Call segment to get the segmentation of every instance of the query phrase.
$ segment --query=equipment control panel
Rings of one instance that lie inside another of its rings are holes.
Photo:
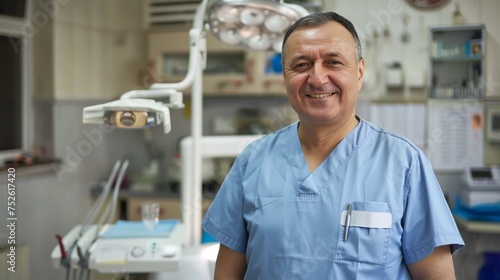
[[[485,167],[471,167],[467,168],[465,174],[466,180],[468,187],[473,188],[479,187],[483,188],[500,189],[500,166],[487,166]]]

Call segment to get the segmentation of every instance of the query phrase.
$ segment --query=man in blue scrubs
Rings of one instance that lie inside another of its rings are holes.
[[[299,117],[300,121],[253,142],[238,157],[220,189],[203,222],[203,229],[221,242],[215,273],[215,280],[238,279],[287,279],[455,279],[452,253],[464,245],[428,159],[420,149],[403,137],[377,127],[357,117],[355,111],[358,93],[362,86],[364,66],[359,39],[352,24],[338,14],[329,12],[306,16],[295,23],[285,37],[283,45],[283,75],[289,101]]]

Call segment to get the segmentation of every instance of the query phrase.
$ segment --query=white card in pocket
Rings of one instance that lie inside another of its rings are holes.
[[[381,212],[361,211],[357,211],[353,210],[351,214],[351,218],[350,225],[352,227],[379,228],[391,228],[392,222],[392,214],[389,212]],[[340,224],[345,225],[347,211],[343,209]]]

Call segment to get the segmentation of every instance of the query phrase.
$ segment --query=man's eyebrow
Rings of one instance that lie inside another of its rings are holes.
[[[332,52],[329,52],[321,56],[324,58],[345,58],[345,57],[342,53],[338,52],[334,52],[336,51]]]
[[[332,58],[336,59],[340,59],[344,60],[347,58],[346,57],[343,53],[336,51],[331,51],[321,55],[321,58],[324,59],[332,59]],[[292,56],[292,58],[290,60],[289,65],[293,65],[293,64],[297,63],[297,61],[305,60],[306,61],[311,59],[309,55],[305,54],[298,54],[300,55]]]
[[[323,59],[328,58],[338,58],[345,59],[345,55],[344,55],[341,53],[336,51],[332,51],[324,54],[322,56]],[[307,60],[311,58],[307,55],[303,54],[295,56],[294,57],[293,55],[290,61],[291,64],[293,64],[300,60]]]
[[[307,60],[309,57],[307,55],[303,54],[302,55],[292,56],[290,62],[292,64],[293,64],[300,60]]]

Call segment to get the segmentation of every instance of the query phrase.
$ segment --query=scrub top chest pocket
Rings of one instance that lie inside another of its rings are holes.
[[[389,238],[392,222],[392,213],[391,215],[389,204],[385,202],[361,201],[349,202],[351,206],[342,211],[340,222],[340,227],[336,260],[339,261],[350,261],[375,265],[385,266],[387,258]]]

